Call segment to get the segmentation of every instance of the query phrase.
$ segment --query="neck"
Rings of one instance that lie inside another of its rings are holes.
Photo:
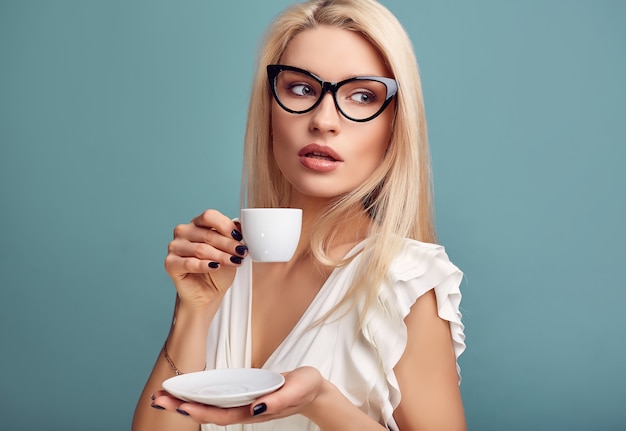
[[[328,245],[328,250],[332,258],[340,259],[355,245],[367,236],[371,222],[371,217],[360,207],[355,209],[348,216],[341,219],[335,225],[335,234]],[[296,252],[296,256],[302,256],[309,255],[311,250],[311,237],[314,228],[319,219],[329,209],[332,204],[332,200],[316,198],[304,197],[296,195],[291,198],[290,207],[303,209],[302,231],[299,244]]]

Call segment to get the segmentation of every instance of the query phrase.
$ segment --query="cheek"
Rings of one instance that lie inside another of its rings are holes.
[[[358,138],[356,144],[360,146],[361,151],[360,153],[362,157],[378,161],[381,162],[385,154],[391,138],[391,131],[389,127],[371,127],[373,128],[363,129]]]
[[[280,108],[274,103],[272,106],[271,117],[272,144],[277,143],[281,145],[291,141],[291,137],[294,131],[294,117]]]
[[[295,123],[296,119],[291,115],[280,108],[273,106],[272,110],[271,125],[272,135],[270,152],[272,153],[276,163],[283,174],[289,176],[290,164],[294,162],[293,157],[295,145],[298,141],[296,132],[298,128]]]

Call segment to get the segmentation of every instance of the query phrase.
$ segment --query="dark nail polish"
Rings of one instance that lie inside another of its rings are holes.
[[[238,254],[244,256],[246,252],[248,249],[247,247],[243,245],[240,245],[236,247],[235,250]]]
[[[263,413],[267,410],[267,407],[265,403],[261,403],[253,407],[253,416],[256,416]]]
[[[242,258],[240,257],[235,256],[231,256],[230,259],[231,262],[235,264],[241,264],[242,262]]]
[[[159,405],[153,404],[151,404],[151,408],[152,407],[158,410],[165,410],[165,408]]]
[[[235,229],[231,232],[231,236],[237,241],[241,241],[243,238],[242,233]]]
[[[219,263],[217,262],[209,262],[208,266],[210,267],[208,268],[212,268],[214,269],[219,268]]]
[[[180,414],[186,416],[190,416],[188,415],[190,414],[185,411],[179,408],[177,408],[176,411]]]

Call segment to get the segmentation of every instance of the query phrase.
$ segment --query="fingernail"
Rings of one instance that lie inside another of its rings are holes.
[[[265,403],[261,403],[253,407],[253,416],[255,416],[259,415],[263,413],[267,410],[267,407]]]
[[[176,411],[180,414],[186,416],[190,416],[188,415],[190,414],[185,411],[179,408],[177,408]]]
[[[231,235],[235,240],[240,241],[243,239],[242,233],[235,229],[231,233]]]
[[[240,245],[236,247],[235,250],[238,254],[244,256],[246,252],[248,249],[247,247],[243,245]]]
[[[208,266],[210,267],[208,268],[212,268],[214,269],[219,268],[219,263],[217,262],[209,262]]]
[[[157,405],[153,403],[152,402],[151,407],[152,407],[158,410],[165,410],[165,408],[159,405]]]
[[[235,256],[231,256],[230,259],[231,262],[235,264],[241,264],[242,262],[242,258],[240,257]]]

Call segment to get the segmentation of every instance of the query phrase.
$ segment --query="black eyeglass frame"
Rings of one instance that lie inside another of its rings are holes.
[[[324,81],[314,74],[306,70],[292,66],[275,64],[271,64],[266,66],[270,88],[274,98],[281,108],[290,113],[297,114],[303,114],[314,110],[321,102],[327,92],[331,92],[336,109],[346,118],[355,122],[365,122],[373,120],[383,112],[397,93],[398,89],[397,82],[392,78],[373,76],[363,76],[353,77],[336,83]],[[364,119],[356,119],[349,116],[341,109],[337,100],[337,92],[342,85],[359,80],[371,80],[379,82],[385,85],[387,91],[385,101],[376,113],[371,116]],[[281,102],[278,96],[276,88],[276,78],[281,71],[292,71],[301,73],[314,79],[321,85],[321,91],[318,99],[312,106],[305,110],[299,111],[290,109]]]

